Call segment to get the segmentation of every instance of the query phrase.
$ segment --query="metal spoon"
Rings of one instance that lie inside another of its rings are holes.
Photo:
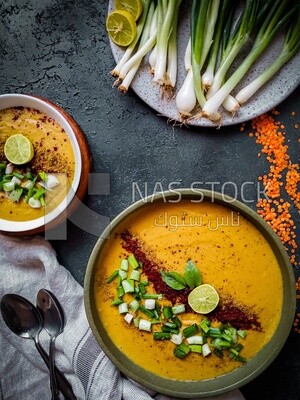
[[[43,327],[41,315],[33,304],[23,297],[15,294],[7,294],[2,297],[0,304],[1,313],[4,321],[10,330],[20,337],[33,340],[38,351],[39,352],[48,368],[49,368],[49,358],[39,341],[39,334]],[[71,386],[62,373],[55,367],[55,373],[59,387],[66,399],[71,400],[76,400],[76,396],[74,394]]]
[[[50,381],[52,393],[52,400],[58,397],[59,393],[55,376],[54,371],[55,362],[54,357],[54,347],[56,338],[62,333],[65,325],[65,319],[63,310],[59,302],[56,298],[53,293],[45,289],[40,289],[37,295],[37,310],[41,313],[43,321],[43,327],[48,333],[50,337],[49,353],[50,375]]]

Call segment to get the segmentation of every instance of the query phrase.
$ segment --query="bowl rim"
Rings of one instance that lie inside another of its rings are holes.
[[[73,149],[75,160],[75,170],[74,177],[71,183],[66,196],[51,212],[33,220],[25,221],[12,221],[0,218],[0,231],[8,233],[18,233],[35,231],[40,228],[55,221],[59,216],[63,214],[74,198],[80,183],[82,168],[82,160],[79,145],[73,128],[62,111],[62,110],[49,100],[45,98],[38,97],[34,95],[13,93],[0,94],[0,110],[12,107],[26,107],[39,110],[52,118],[64,129],[70,140]]]
[[[149,203],[158,202],[173,199],[180,193],[181,199],[189,199],[198,197],[200,193],[187,188],[174,191],[164,191],[141,199],[130,205],[117,215],[106,228],[98,239],[90,255],[87,266],[84,283],[84,301],[87,318],[92,331],[98,343],[106,354],[122,373],[142,385],[163,394],[180,398],[199,398],[216,396],[241,387],[261,374],[275,359],[287,340],[293,324],[296,307],[295,276],[287,253],[278,236],[266,222],[258,214],[245,204],[227,195],[212,191],[201,189],[201,195],[204,201],[214,202],[238,212],[261,232],[270,245],[276,256],[282,273],[284,297],[279,324],[273,336],[263,349],[245,364],[229,373],[210,379],[198,381],[187,381],[171,380],[161,377],[143,369],[134,363],[121,352],[117,348],[109,338],[99,318],[93,299],[94,294],[93,285],[98,254],[111,232],[123,219]]]

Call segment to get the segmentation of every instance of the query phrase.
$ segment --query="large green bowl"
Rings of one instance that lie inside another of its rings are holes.
[[[210,191],[202,190],[201,195],[204,201],[214,202],[239,213],[255,226],[263,235],[270,245],[279,263],[283,281],[283,303],[280,321],[275,334],[259,353],[240,367],[229,373],[210,379],[195,381],[172,380],[161,377],[145,370],[126,357],[113,343],[103,325],[96,309],[94,297],[94,282],[98,259],[104,244],[112,230],[116,228],[120,222],[130,214],[147,207],[148,203],[159,202],[167,202],[171,200],[178,200],[178,191],[182,199],[199,199],[199,194],[189,189],[181,189],[174,192],[163,192],[140,200],[130,206],[118,215],[106,229],[98,240],[89,258],[84,285],[84,298],[87,317],[92,330],[100,346],[116,366],[127,376],[139,383],[158,392],[180,398],[200,398],[219,395],[240,387],[244,385],[256,377],[271,364],[282,348],[290,332],[294,320],[296,301],[295,280],[293,270],[284,247],[278,237],[264,220],[256,213],[242,203],[230,197]]]

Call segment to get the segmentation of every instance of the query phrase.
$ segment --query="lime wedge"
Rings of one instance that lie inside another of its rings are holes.
[[[115,0],[115,9],[118,10],[124,10],[128,12],[134,17],[135,21],[137,21],[141,14],[142,10],[142,1],[140,0]]]
[[[117,10],[108,14],[106,21],[106,27],[108,34],[114,43],[120,46],[128,46],[134,39],[136,35],[136,31],[137,29],[135,19],[131,14],[126,11],[122,10]]]
[[[191,291],[188,297],[188,303],[194,312],[203,314],[207,314],[214,310],[217,306],[219,302],[219,295],[214,287],[208,284],[204,284],[197,287]]]
[[[16,134],[9,137],[6,141],[4,147],[4,154],[8,161],[14,164],[19,165],[25,164],[29,162],[33,158],[34,154],[34,149],[32,144],[30,140],[25,136],[21,134]]]

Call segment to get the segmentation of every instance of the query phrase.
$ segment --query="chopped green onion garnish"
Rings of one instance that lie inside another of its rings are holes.
[[[125,280],[127,277],[127,272],[125,272],[125,271],[120,269],[118,272],[121,280]]]
[[[154,332],[153,335],[154,340],[170,340],[171,338],[171,333],[165,332]]]
[[[140,275],[141,275],[139,271],[138,270],[134,270],[131,272],[130,279],[137,281],[141,280],[140,279]]]
[[[189,347],[191,351],[191,352],[202,353],[202,346],[200,345],[195,344],[191,344],[190,346],[189,344]]]
[[[15,188],[15,183],[13,182],[5,182],[3,185],[3,190],[6,191],[13,191]]]
[[[117,270],[116,270],[106,279],[106,283],[111,283],[118,275],[119,271]]]
[[[129,303],[129,307],[130,307],[132,311],[136,312],[139,308],[139,303],[138,301],[134,299],[134,300]]]
[[[185,305],[183,304],[179,304],[171,308],[172,309],[172,313],[175,315],[177,314],[184,313],[185,311]]]
[[[121,260],[120,269],[124,271],[128,271],[129,264],[127,259],[123,259]]]
[[[185,358],[191,350],[189,346],[182,343],[183,344],[178,345],[174,350],[174,353],[176,357],[181,358]]]
[[[140,266],[138,262],[133,254],[132,254],[128,256],[128,261],[131,267],[134,269],[138,268]]]
[[[191,325],[185,328],[184,328],[182,332],[184,337],[187,338],[191,336],[195,335],[195,333],[197,333],[199,329],[197,324],[195,323]]]
[[[128,313],[128,304],[123,302],[119,304],[118,307],[119,314],[123,314],[126,313],[124,314]]]
[[[123,280],[122,283],[123,289],[124,287],[124,292],[127,293],[133,293],[135,289],[134,290],[134,285],[132,285],[132,283],[128,280]]]

